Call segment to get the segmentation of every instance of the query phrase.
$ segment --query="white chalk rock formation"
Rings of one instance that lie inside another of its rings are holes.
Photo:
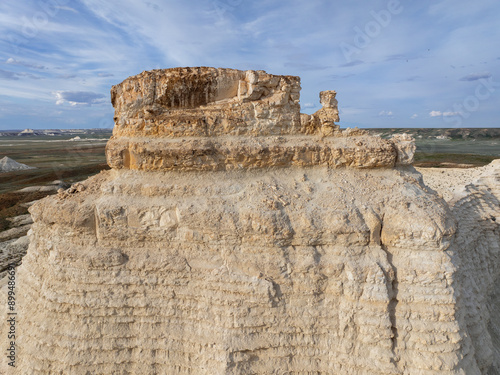
[[[468,361],[475,360],[482,374],[495,375],[500,374],[500,158],[483,168],[483,174],[474,182],[465,186],[461,194],[456,194],[450,203],[453,215],[457,220],[457,228],[453,243],[450,249],[453,256],[453,261],[457,268],[455,279],[456,287],[460,292],[457,301],[458,308],[466,323],[467,327],[466,331],[472,339],[474,356],[469,356]]]
[[[476,253],[465,254],[473,222],[455,221],[467,204],[450,206],[421,182],[421,175],[410,166],[413,146],[407,139],[385,140],[355,131],[343,134],[335,124],[338,114],[334,92],[322,94],[323,109],[311,116],[299,114],[299,78],[271,75],[264,72],[206,68],[181,68],[141,73],[112,88],[112,100],[116,110],[114,134],[106,149],[110,169],[69,190],[44,199],[29,208],[34,220],[30,246],[17,275],[18,310],[17,374],[480,374],[491,370],[494,352],[480,352],[482,344],[492,350],[494,338],[488,322],[499,298],[488,296],[499,268],[494,245],[499,226],[490,220],[482,235],[478,233]],[[483,190],[476,196],[498,197],[498,191]],[[477,260],[460,269],[457,265],[468,261],[467,255]],[[469,272],[488,272],[483,280],[480,273],[467,280]],[[498,206],[489,208],[498,218]],[[491,339],[483,339],[483,332],[490,332]]]
[[[20,163],[6,156],[4,158],[0,159],[0,173],[5,172],[10,172],[20,170],[33,169],[37,169],[34,167],[32,167],[22,163]]]

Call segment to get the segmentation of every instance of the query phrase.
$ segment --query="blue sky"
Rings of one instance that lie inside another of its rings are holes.
[[[45,128],[92,128],[112,126],[113,109],[110,103],[110,87],[128,77],[150,69],[183,66],[211,66],[244,69],[262,69],[273,74],[299,75],[302,80],[301,104],[303,112],[311,113],[319,109],[318,91],[332,89],[338,92],[342,127],[500,127],[500,2],[496,0],[438,0],[434,1],[362,0],[329,1],[325,0],[195,0],[191,1],[133,0],[4,0],[0,5],[0,129]]]

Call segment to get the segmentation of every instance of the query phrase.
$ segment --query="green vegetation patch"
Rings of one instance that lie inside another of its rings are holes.
[[[477,167],[486,165],[498,157],[487,155],[466,154],[450,153],[430,153],[416,152],[414,166],[421,167],[445,167],[443,168]]]

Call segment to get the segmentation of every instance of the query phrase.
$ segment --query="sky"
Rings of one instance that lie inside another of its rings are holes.
[[[0,130],[14,129],[109,128],[113,126],[113,109],[110,103],[110,87],[145,70],[183,66],[207,66],[262,70],[272,74],[296,75],[301,77],[301,112],[312,113],[319,109],[319,90],[336,90],[339,103],[341,127],[500,127],[500,2],[496,0],[436,0],[432,1],[364,0],[183,0],[3,0],[0,4]]]

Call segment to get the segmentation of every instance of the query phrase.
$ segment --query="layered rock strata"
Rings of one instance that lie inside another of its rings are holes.
[[[151,171],[181,170],[186,171],[219,171],[243,169],[258,169],[266,167],[304,167],[322,165],[332,168],[350,166],[365,168],[394,166],[404,143],[366,136],[360,131],[343,136],[335,122],[339,120],[335,91],[322,91],[320,97],[323,107],[313,115],[300,114],[300,77],[271,75],[261,71],[241,71],[230,69],[200,68],[177,68],[147,72],[129,78],[111,90],[112,102],[116,109],[114,135],[107,145],[108,163],[112,168]],[[414,150],[410,149],[411,157],[403,163],[411,163]]]
[[[458,291],[466,285],[454,262],[465,242],[455,236],[457,224],[448,205],[422,183],[421,175],[410,166],[414,147],[410,139],[383,140],[355,132],[342,133],[335,124],[338,115],[334,92],[322,93],[323,109],[312,115],[299,115],[299,78],[286,76],[274,76],[261,72],[206,68],[181,68],[141,73],[112,88],[112,99],[116,110],[114,135],[106,150],[111,169],[91,178],[71,190],[45,199],[29,209],[34,219],[29,250],[18,273],[19,313],[18,374],[481,374],[491,369],[491,356],[479,357],[477,338],[468,331],[481,332],[461,307],[477,303]],[[480,294],[489,288],[490,281],[478,286]]]
[[[464,317],[467,327],[465,331],[470,335],[474,349],[474,358],[482,374],[495,375],[500,374],[500,160],[496,160],[484,168],[483,174],[474,182],[465,186],[461,192],[456,192],[450,202],[452,213],[457,221],[457,228],[453,245],[450,249],[453,255],[452,259],[457,268],[455,277],[456,287],[460,292],[457,303],[458,308]]]

